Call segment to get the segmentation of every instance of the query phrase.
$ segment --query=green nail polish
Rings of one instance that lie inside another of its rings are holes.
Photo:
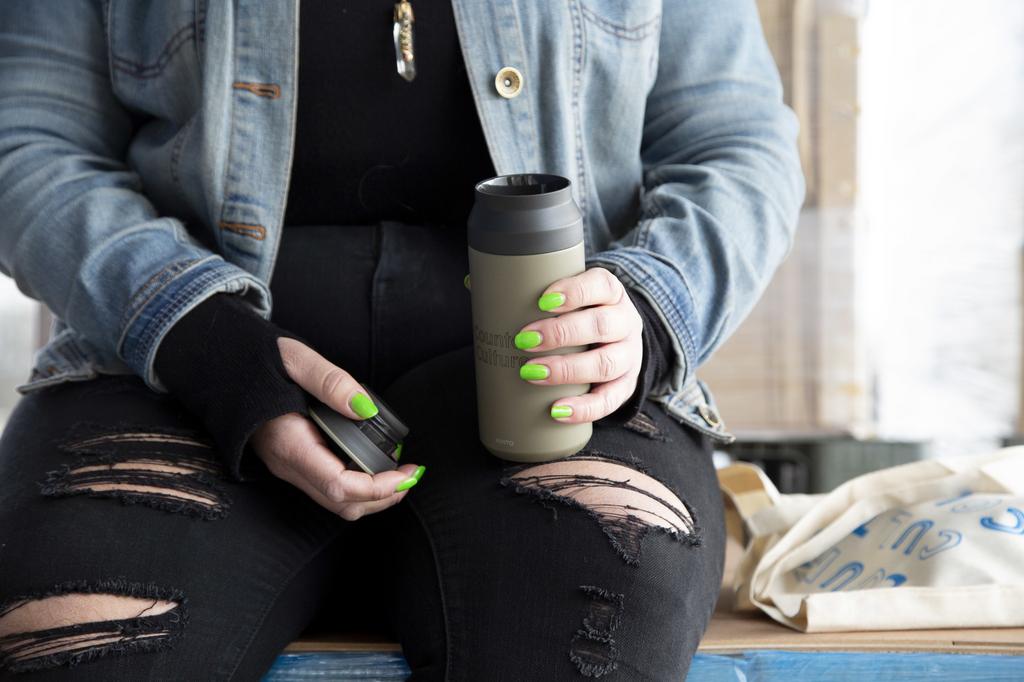
[[[550,411],[551,416],[557,419],[571,416],[573,412],[572,407],[568,405],[554,405]]]
[[[523,364],[520,369],[520,378],[527,380],[540,380],[548,378],[550,371],[547,366],[539,364]]]
[[[395,487],[395,492],[400,492],[408,489],[412,487],[418,483],[418,479],[414,477],[411,477],[404,480]]]
[[[559,292],[553,292],[542,295],[538,300],[538,307],[543,311],[549,311],[560,306],[565,302],[566,298],[564,294]]]
[[[537,331],[531,330],[518,333],[514,338],[514,342],[517,348],[524,350],[538,346],[542,341],[542,335]]]
[[[468,273],[464,278],[464,284],[465,288],[470,289],[470,276]]]
[[[398,443],[398,444],[394,453],[394,458],[397,462],[400,458],[403,446],[402,442]]]
[[[350,401],[350,405],[357,415],[364,419],[373,417],[379,412],[378,408],[368,396],[361,392],[357,392]]]
[[[396,486],[396,493],[410,488],[417,484],[422,477],[425,471],[425,466],[420,464],[410,477],[404,480]]]

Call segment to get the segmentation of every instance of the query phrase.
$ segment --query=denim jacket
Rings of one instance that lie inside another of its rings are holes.
[[[30,378],[18,392],[101,374],[137,374],[155,391],[166,392],[153,368],[157,349],[170,327],[214,292],[236,292],[269,320],[272,304],[269,287],[282,228],[296,118],[299,2],[279,0],[4,0],[0,5],[0,268],[28,296],[45,303],[56,314],[50,341],[36,353]],[[452,0],[461,48],[490,155],[498,174],[540,171],[568,176],[584,218],[587,267],[605,266],[650,302],[673,339],[674,368],[650,396],[676,418],[723,442],[731,439],[695,371],[744,319],[789,248],[805,187],[796,148],[797,121],[782,100],[780,79],[762,33],[754,0]]]

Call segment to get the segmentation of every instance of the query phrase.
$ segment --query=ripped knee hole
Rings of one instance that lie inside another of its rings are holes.
[[[82,582],[66,583],[55,587],[43,594],[19,597],[0,607],[0,669],[22,672],[64,665],[74,665],[108,655],[155,650],[168,647],[180,634],[185,622],[184,599],[180,592],[160,589],[154,586],[122,581],[109,581],[93,585]]]
[[[584,451],[571,457],[541,464],[514,467],[500,482],[505,486],[512,486],[516,492],[531,494],[541,500],[552,500],[582,508],[596,518],[616,549],[628,563],[638,563],[641,541],[649,530],[658,529],[675,538],[697,545],[699,541],[692,512],[686,504],[662,482],[619,461]]]
[[[52,497],[79,495],[117,499],[126,504],[141,504],[170,512],[181,513],[210,520],[225,516],[231,502],[218,481],[222,473],[222,466],[214,459],[212,444],[194,433],[178,429],[155,430],[138,427],[115,427],[94,425],[86,435],[69,439],[60,445],[61,450],[77,456],[73,462],[49,473],[41,485],[43,494]]]

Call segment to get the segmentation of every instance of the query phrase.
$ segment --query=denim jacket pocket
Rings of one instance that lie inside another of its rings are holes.
[[[632,0],[628,2],[614,2],[607,0],[588,0],[580,4],[583,17],[593,27],[617,38],[629,41],[640,41],[653,36],[657,36],[660,30],[661,4],[660,0]]]
[[[199,106],[201,70],[199,45],[205,28],[205,3],[182,0],[168,0],[158,3],[139,3],[132,0],[111,0],[106,20],[111,82],[115,94],[125,106],[161,119],[179,122],[187,120]]]
[[[645,0],[627,3],[590,0],[579,4],[578,14],[581,19],[577,26],[584,47],[576,53],[576,58],[583,75],[584,87],[592,89],[591,98],[602,100],[601,105],[616,113],[632,110],[631,102],[625,100],[618,104],[609,101],[621,97],[635,98],[639,92],[648,92],[653,85],[657,73],[660,50],[661,4],[658,0]],[[609,88],[608,83],[620,83],[627,79],[643,87]],[[620,120],[611,120],[614,129],[633,129]]]

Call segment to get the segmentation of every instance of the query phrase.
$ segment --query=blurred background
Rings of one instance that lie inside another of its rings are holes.
[[[723,418],[740,440],[728,453],[763,465],[784,492],[824,492],[857,473],[918,458],[985,451],[1017,438],[1021,430],[1021,277],[1024,236],[1024,3],[1019,0],[906,0],[878,2],[835,0],[759,0],[763,25],[784,82],[787,100],[802,121],[801,154],[809,189],[794,248],[756,310],[702,372],[717,397]]]
[[[787,100],[802,121],[801,153],[809,190],[794,249],[755,311],[700,374],[713,390],[727,426],[740,440],[717,455],[720,464],[733,458],[760,463],[782,492],[820,492],[862,472],[923,457],[984,451],[1016,440],[1022,430],[1022,269],[1024,248],[1024,0],[903,0],[871,3],[851,0],[758,0],[766,35],[783,78]],[[49,313],[20,293],[10,279],[0,277],[0,425],[19,397],[14,387],[27,380],[34,350],[48,337]]]

